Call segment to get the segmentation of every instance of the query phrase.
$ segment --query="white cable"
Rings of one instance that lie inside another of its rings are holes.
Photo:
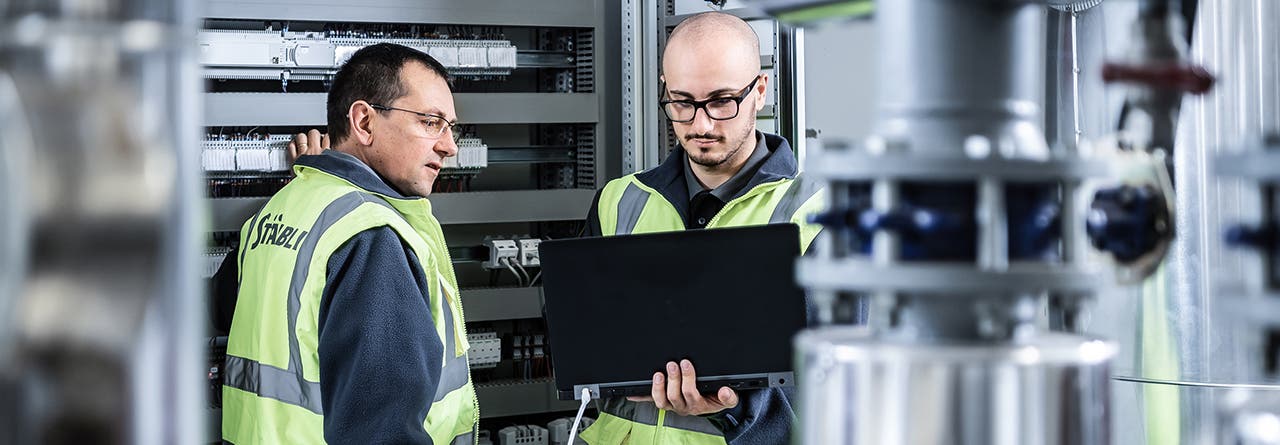
[[[535,283],[540,277],[543,271],[539,270],[537,274],[531,279],[529,283],[529,287],[533,287]]]
[[[517,262],[513,261],[514,264],[523,276],[524,275],[526,286],[532,287],[532,280],[530,277],[530,275],[523,265]]]
[[[505,259],[502,262],[506,267],[516,278],[520,286],[523,286],[523,281],[522,277],[518,274],[510,262]]]
[[[517,278],[519,286],[525,286],[524,281],[524,277],[518,273],[512,264],[511,258],[504,258],[503,264],[506,265],[507,269]]]
[[[524,268],[516,259],[512,258],[511,261],[524,280],[522,285],[527,286],[531,284],[530,280],[530,276]]]
[[[582,401],[570,430],[570,434],[567,445],[573,445],[579,425],[588,404],[591,399],[591,394],[589,388],[582,388],[582,392],[581,397]]]
[[[530,278],[529,276],[521,264],[514,258],[509,258],[511,265],[514,266],[519,274],[523,279],[522,286],[526,286],[529,284]]]

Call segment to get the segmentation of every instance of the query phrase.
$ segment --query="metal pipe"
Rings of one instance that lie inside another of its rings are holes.
[[[1139,15],[1142,17],[1165,17],[1169,15],[1171,11],[1177,11],[1181,14],[1182,4],[1181,0],[1139,0]]]
[[[1030,36],[1042,36],[1045,31],[1045,9],[1032,4],[995,1],[966,2],[952,1],[893,1],[877,3],[881,45],[880,76],[887,81],[881,86],[879,134],[888,140],[903,140],[910,152],[962,156],[963,141],[973,135],[985,137],[1006,157],[1041,159],[1047,156],[1047,145],[1038,126],[1040,112],[1037,103],[1043,84],[1042,60],[1043,42]]]

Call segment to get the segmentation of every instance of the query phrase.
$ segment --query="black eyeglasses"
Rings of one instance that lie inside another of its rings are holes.
[[[694,120],[698,109],[704,109],[708,117],[713,120],[729,120],[738,116],[741,102],[749,95],[759,80],[761,76],[757,75],[748,86],[741,90],[736,96],[715,98],[700,101],[694,100],[663,100],[659,102],[668,119],[673,122],[680,123],[686,123]],[[665,84],[662,91],[666,91]]]
[[[460,138],[460,134],[452,129],[458,124],[449,122],[445,117],[438,115],[376,104],[369,104],[370,107],[376,110],[385,111],[395,110],[414,114],[424,119],[422,122],[425,128],[427,137],[434,138],[440,138],[448,129],[451,133],[453,139],[456,143]]]

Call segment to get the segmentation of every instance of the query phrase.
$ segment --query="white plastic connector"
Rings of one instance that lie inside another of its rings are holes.
[[[484,241],[484,245],[489,248],[489,259],[483,263],[483,267],[487,269],[507,269],[509,262],[519,263],[519,248],[516,241],[507,239],[490,239]]]
[[[552,421],[547,424],[549,439],[549,445],[565,445],[569,444],[570,428],[574,420],[574,417],[564,417]],[[579,433],[588,428],[594,423],[595,419],[588,417],[582,417],[580,425],[577,431]],[[588,445],[580,438],[576,438],[572,445]]]
[[[519,265],[526,267],[540,267],[539,247],[541,239],[523,239],[519,240]]]

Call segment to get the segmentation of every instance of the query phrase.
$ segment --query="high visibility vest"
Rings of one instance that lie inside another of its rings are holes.
[[[582,433],[582,439],[592,445],[616,445],[624,443],[635,445],[722,445],[726,443],[721,431],[706,418],[695,416],[684,416],[656,408],[655,404],[630,402],[623,398],[610,398],[600,402],[598,420]],[[809,223],[808,216],[821,210],[826,205],[822,185],[800,174],[795,177],[760,184],[726,204],[707,225],[708,229],[794,222],[800,229],[801,251],[806,251],[821,229],[820,225]],[[597,207],[602,234],[606,236],[685,230],[684,220],[674,206],[657,191],[638,180],[634,174],[609,182],[601,193]]]
[[[474,444],[479,412],[467,359],[468,346],[457,283],[439,223],[432,214],[428,199],[399,199],[358,188],[342,178],[305,166],[295,166],[296,177],[242,227],[240,242],[240,289],[228,342],[223,397],[222,439],[241,445],[268,444],[325,444],[320,385],[318,319],[330,256],[355,235],[372,228],[391,227],[413,250],[427,276],[432,321],[444,344],[441,378],[423,427],[436,444]]]
[[[757,185],[742,195],[729,201],[706,225],[707,229],[793,222],[799,226],[802,251],[806,250],[823,227],[807,222],[808,216],[822,209],[825,204],[822,183],[809,179],[801,173],[794,178],[786,178]],[[608,183],[601,193],[597,208],[602,232],[605,236],[686,230],[684,220],[675,207],[659,192],[641,182],[632,174]]]

